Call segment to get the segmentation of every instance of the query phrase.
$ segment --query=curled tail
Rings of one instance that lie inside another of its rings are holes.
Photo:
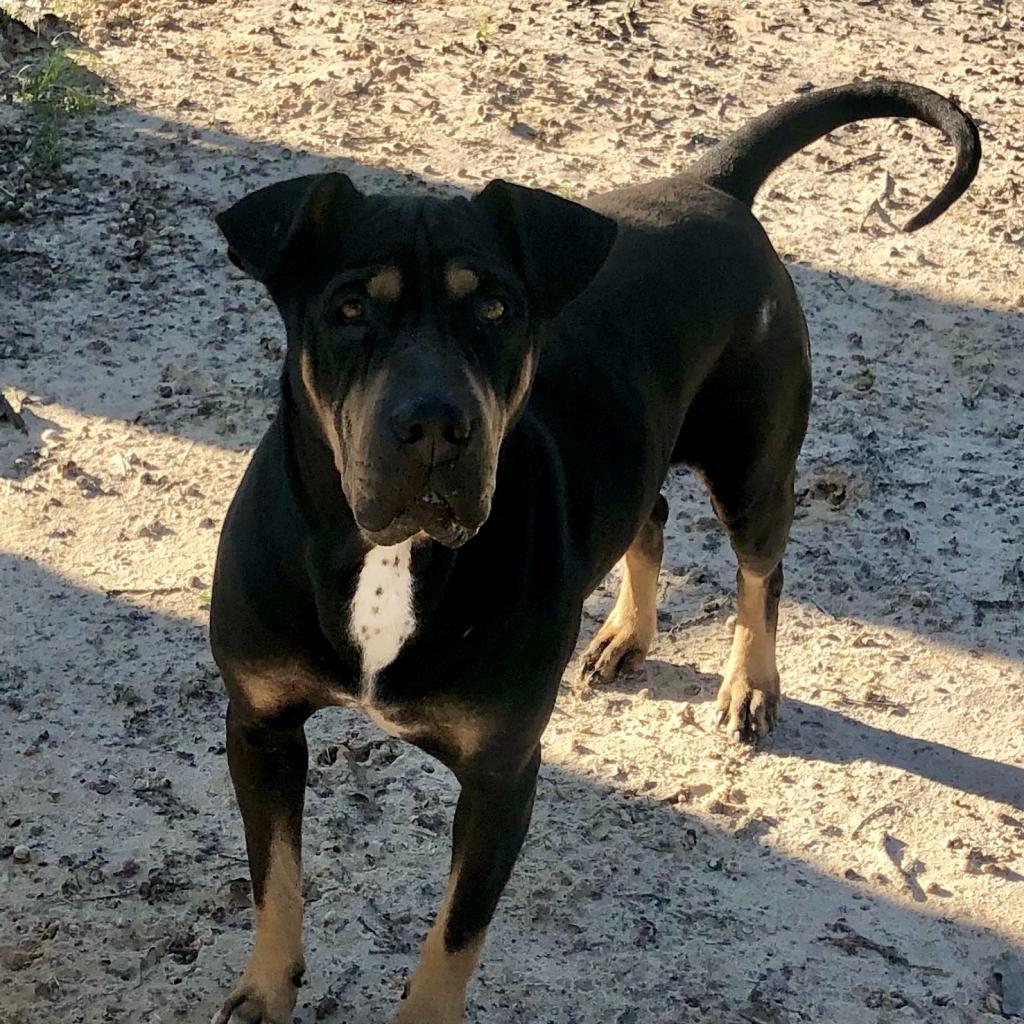
[[[908,83],[878,79],[812,92],[772,109],[747,124],[700,159],[688,170],[692,175],[750,205],[766,178],[788,158],[820,137],[845,124],[861,120],[882,117],[911,117],[941,130],[956,147],[955,169],[939,194],[904,226],[904,231],[914,231],[934,221],[964,193],[976,175],[981,155],[981,144],[976,124],[955,102],[925,88]]]

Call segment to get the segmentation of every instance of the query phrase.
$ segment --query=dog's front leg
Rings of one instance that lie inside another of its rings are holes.
[[[525,759],[502,768],[474,764],[470,769],[457,772],[462,788],[454,819],[452,861],[445,901],[423,945],[419,963],[412,976],[395,1024],[459,1024],[463,1021],[466,987],[477,963],[494,909],[510,874],[528,828],[533,802],[540,759],[539,746]]]
[[[233,701],[229,707],[227,721],[227,751],[230,771],[243,819],[254,903],[255,944],[241,980],[215,1017],[212,1024],[289,1024],[303,970],[301,867],[301,830],[308,752],[302,723],[279,716],[269,721],[246,713]]]

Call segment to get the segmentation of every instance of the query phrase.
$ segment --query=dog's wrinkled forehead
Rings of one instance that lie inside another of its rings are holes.
[[[325,284],[330,275],[354,268],[381,267],[404,262],[407,277],[416,281],[430,277],[439,260],[463,258],[471,271],[474,260],[508,284],[522,283],[532,320],[549,319],[588,285],[603,264],[618,234],[615,223],[596,212],[547,192],[495,180],[469,199],[364,195],[344,174],[333,172],[289,179],[248,194],[216,217],[228,243],[228,256],[242,271],[267,286],[278,305],[294,306],[293,298]],[[475,279],[465,274],[446,278],[452,296],[467,294]],[[378,286],[387,294],[403,282],[393,276]]]
[[[513,278],[517,272],[505,243],[491,221],[465,199],[443,199],[432,197],[374,196],[354,209],[334,238],[324,238],[324,273],[328,276],[354,268],[380,268],[366,283],[371,297],[383,301],[395,301],[428,286],[432,288],[440,279],[451,297],[464,297],[478,287],[482,268],[503,278]]]

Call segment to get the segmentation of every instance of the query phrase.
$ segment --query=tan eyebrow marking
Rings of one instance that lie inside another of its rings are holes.
[[[366,290],[369,297],[375,301],[394,302],[399,298],[402,288],[402,279],[401,274],[397,267],[387,266],[374,275],[367,283]]]
[[[445,281],[447,289],[452,298],[461,298],[472,293],[478,288],[480,283],[477,274],[472,270],[456,266],[450,266],[446,272]]]

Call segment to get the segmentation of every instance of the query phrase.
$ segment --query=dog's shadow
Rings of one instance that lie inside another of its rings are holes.
[[[767,756],[790,757],[841,764],[866,761],[887,765],[950,787],[1024,810],[1024,771],[1013,765],[979,757],[945,744],[923,740],[874,726],[825,706],[786,696],[783,679],[783,700],[779,727],[756,747]],[[618,677],[613,683],[591,689],[591,693],[616,694],[698,706],[715,700],[723,675],[703,672],[687,662],[679,664],[650,657],[638,671]]]
[[[929,912],[916,911],[825,871],[764,839],[770,820],[756,816],[736,832],[693,809],[618,788],[576,761],[545,764],[535,820],[470,993],[471,1019],[507,1024],[524,1019],[563,1024],[610,1021],[736,1024],[783,1017],[750,1016],[763,1005],[807,1006],[814,978],[855,978],[857,989],[839,984],[823,997],[830,1015],[804,1019],[852,1019],[863,987],[978,1005],[988,970],[1006,948],[1006,938],[974,922],[957,924],[936,916],[948,895],[925,892]],[[14,876],[3,900],[7,920],[63,919],[84,913],[96,945],[113,949],[127,922],[140,936],[166,932],[176,919],[206,922],[192,1020],[205,1019],[235,979],[249,948],[248,913],[230,894],[246,872],[242,838],[220,745],[223,704],[200,626],[71,583],[23,558],[0,554],[0,591],[9,597],[9,614],[0,633],[0,687],[10,708],[46,708],[46,732],[32,712],[7,715],[11,750],[40,749],[35,757],[14,757],[4,774],[6,811],[43,830],[35,845],[66,847],[65,832],[84,849],[103,848],[144,883],[101,872],[87,885],[54,857]],[[364,1024],[390,1018],[420,941],[443,894],[455,786],[423,753],[380,735],[355,712],[340,710],[310,722],[311,770],[307,793],[309,986],[303,990],[297,1018]],[[889,733],[827,708],[789,699],[778,731],[761,745],[758,759],[874,760],[1024,809],[1024,771],[934,743]],[[154,810],[148,786],[89,800],[69,829],[69,810],[45,796],[72,766],[59,757],[63,720],[43,699],[75,702],[77,727],[102,755],[103,778],[130,779],[141,761],[173,783]],[[49,939],[52,956],[30,963],[12,980],[16,1000],[56,975],[67,988],[50,1006],[54,1019],[69,1019],[85,994],[116,1013],[176,991],[182,965],[169,955],[159,959],[132,988],[105,994],[61,973],[76,937]],[[693,707],[703,727],[720,677],[662,659],[651,659],[644,672],[594,692],[639,701],[646,687],[655,701]],[[61,691],[25,651],[53,637],[56,621],[72,676]],[[104,629],[139,652],[110,676]],[[316,756],[339,741],[369,753],[369,762]],[[601,985],[604,1016],[579,1013]],[[967,942],[975,965],[950,968]],[[911,957],[906,936],[912,932],[921,952]],[[182,749],[182,723],[196,750]],[[815,944],[813,969],[806,966],[809,940]]]
[[[655,700],[694,704],[702,704],[715,698],[723,676],[719,673],[702,672],[690,663],[675,663],[654,657],[648,658],[638,670],[620,674],[611,683],[594,686],[589,686],[578,681],[579,658],[574,662],[568,671],[579,694],[618,694],[635,698],[641,695]]]

